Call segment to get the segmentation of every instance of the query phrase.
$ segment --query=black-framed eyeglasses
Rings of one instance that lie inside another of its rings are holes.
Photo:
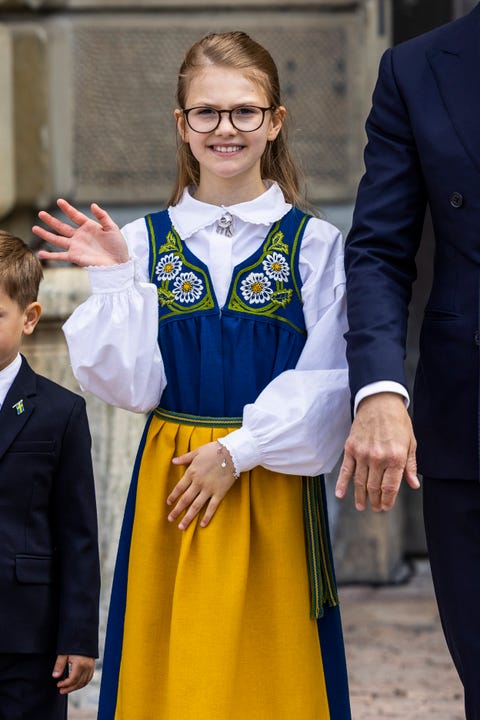
[[[221,122],[222,114],[228,114],[230,122],[235,129],[242,132],[252,132],[260,128],[264,121],[266,112],[274,110],[274,106],[264,107],[246,105],[236,107],[232,109],[218,109],[207,106],[198,106],[181,109],[184,115],[190,128],[194,131],[200,133],[210,133],[217,129]]]

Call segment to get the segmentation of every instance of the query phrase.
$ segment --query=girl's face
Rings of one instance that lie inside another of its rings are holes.
[[[282,107],[273,112],[269,110],[265,113],[263,124],[257,129],[251,132],[241,132],[232,125],[227,113],[222,114],[219,126],[213,131],[206,133],[199,133],[190,128],[181,110],[176,110],[175,115],[179,132],[184,142],[188,143],[193,154],[200,166],[200,182],[196,197],[205,197],[205,190],[209,190],[208,195],[221,183],[233,187],[251,188],[252,198],[264,191],[260,170],[261,158],[268,141],[273,141],[280,131],[285,115],[285,109]],[[201,106],[222,110],[229,110],[242,106],[269,107],[269,101],[261,85],[245,76],[241,71],[212,65],[195,74],[190,81],[186,103],[186,109]]]

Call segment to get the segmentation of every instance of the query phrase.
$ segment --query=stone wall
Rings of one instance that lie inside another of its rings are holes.
[[[52,2],[0,0],[0,28],[6,41],[1,46],[5,61],[0,64],[0,87],[5,86],[6,107],[0,113],[0,137],[7,139],[2,154],[13,152],[13,169],[7,186],[0,184],[0,213],[50,206],[59,195],[66,195],[77,203],[157,204],[168,197],[175,174],[175,127],[173,119],[176,75],[186,47],[209,31],[243,28],[270,50],[278,65],[290,124],[290,140],[307,179],[311,199],[316,202],[351,202],[362,170],[363,126],[379,56],[389,40],[389,0],[294,0],[232,3],[227,0],[212,3],[150,0],[141,3],[85,0],[68,0]]]

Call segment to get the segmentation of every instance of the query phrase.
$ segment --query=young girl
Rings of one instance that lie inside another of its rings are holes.
[[[105,211],[93,203],[94,221],[61,199],[57,203],[74,226],[41,211],[39,217],[55,232],[36,226],[33,231],[65,252],[41,252],[41,256],[88,266],[93,294],[64,325],[74,371],[81,385],[109,403],[140,412],[150,411],[134,469],[120,542],[108,624],[99,713],[100,720],[348,720],[350,716],[344,653],[320,474],[331,470],[340,454],[349,426],[349,397],[343,335],[346,328],[342,244],[338,229],[303,212],[296,171],[287,147],[277,70],[268,52],[242,32],[207,35],[188,51],[179,73],[176,120],[180,140],[178,178],[168,209],[130,223],[120,231]]]

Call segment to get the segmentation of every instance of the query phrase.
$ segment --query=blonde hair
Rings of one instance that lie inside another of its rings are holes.
[[[0,288],[23,310],[31,303],[37,301],[40,282],[43,277],[41,263],[30,248],[19,238],[8,232],[0,230]]]
[[[277,67],[269,52],[245,33],[240,31],[212,33],[197,42],[187,51],[179,72],[177,87],[177,101],[180,108],[185,108],[189,85],[193,76],[202,69],[213,64],[238,70],[261,86],[267,97],[267,104],[277,109],[281,104],[280,87]],[[287,129],[284,123],[276,138],[268,143],[261,159],[261,178],[276,181],[282,190],[286,201],[298,207],[308,208],[308,204],[299,188],[299,172],[292,158],[287,142]],[[173,205],[178,203],[185,188],[191,185],[198,186],[200,175],[199,164],[191,151],[189,144],[179,138],[177,152],[177,177],[174,189],[168,204]]]

